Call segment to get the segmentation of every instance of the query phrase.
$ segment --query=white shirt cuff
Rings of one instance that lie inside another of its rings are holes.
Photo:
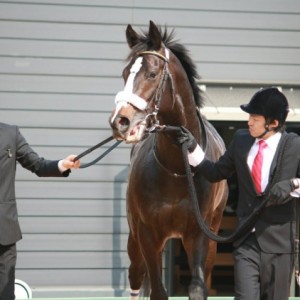
[[[296,189],[289,194],[294,197],[300,198],[300,180],[299,178],[294,179],[298,181],[298,184],[299,188]]]
[[[63,160],[60,160],[58,163],[58,167],[61,173],[65,172],[65,171],[69,169],[67,167],[66,169],[63,165]]]
[[[205,154],[199,145],[197,145],[197,146],[193,152],[192,153],[188,153],[188,157],[189,163],[191,166],[196,167],[198,165],[203,161]]]

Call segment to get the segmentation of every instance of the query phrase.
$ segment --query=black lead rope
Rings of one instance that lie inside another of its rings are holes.
[[[112,136],[108,138],[90,148],[86,150],[77,156],[75,157],[74,162],[85,156],[98,148],[106,144],[115,138]],[[92,165],[93,165],[99,161],[115,148],[123,141],[117,141],[108,149],[102,154],[94,160],[88,163],[80,165],[80,168],[86,168]]]
[[[186,142],[182,144],[182,150],[185,167],[187,175],[189,191],[195,213],[196,220],[199,226],[206,236],[214,241],[223,243],[232,242],[248,234],[253,228],[255,222],[258,218],[268,201],[268,197],[261,197],[261,202],[259,206],[255,208],[251,215],[242,223],[237,227],[233,233],[226,237],[218,235],[211,231],[203,219],[201,213],[198,202],[191,169],[188,159],[188,147]],[[285,147],[287,141],[289,136],[287,135],[283,141],[279,150],[278,158],[279,164],[276,170],[271,183],[267,186],[270,188],[273,182],[276,182],[279,172],[281,168],[282,157]],[[264,194],[268,194],[268,190],[267,192]]]

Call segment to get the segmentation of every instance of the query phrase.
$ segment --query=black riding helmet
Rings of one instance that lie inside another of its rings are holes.
[[[279,91],[276,87],[266,88],[262,89],[255,93],[248,104],[244,104],[240,106],[242,110],[250,114],[255,114],[264,116],[266,120],[267,126],[271,120],[278,120],[279,124],[277,129],[280,129],[284,124],[288,114],[289,110],[288,102],[284,94]]]

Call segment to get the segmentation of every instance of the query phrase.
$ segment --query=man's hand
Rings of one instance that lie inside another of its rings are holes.
[[[78,168],[80,167],[80,160],[77,160],[75,163],[74,160],[76,156],[77,155],[70,155],[68,156],[64,159],[63,158],[61,165],[62,163],[63,168],[67,169]]]
[[[181,125],[181,130],[177,132],[176,143],[178,145],[182,145],[183,143],[187,143],[188,157],[189,164],[194,167],[198,166],[202,161],[204,158],[204,153],[200,146],[198,144],[194,137],[190,132],[189,130],[182,126]]]
[[[272,187],[270,191],[268,196],[270,205],[282,204],[286,202],[286,200],[290,197],[290,193],[295,189],[293,182],[289,179],[290,180],[284,180],[277,183]]]
[[[194,151],[197,146],[197,143],[194,137],[189,130],[182,126],[180,127],[182,130],[177,133],[176,142],[177,145],[182,145],[183,143],[187,143],[187,148],[190,153]]]

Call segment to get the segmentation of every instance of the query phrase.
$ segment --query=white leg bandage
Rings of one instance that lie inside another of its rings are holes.
[[[139,290],[131,290],[130,295],[130,300],[138,300],[139,294]]]

